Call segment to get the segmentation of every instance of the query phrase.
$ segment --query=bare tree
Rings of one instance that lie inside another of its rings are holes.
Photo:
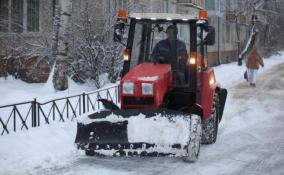
[[[274,0],[256,0],[247,2],[247,8],[248,6],[247,15],[251,18],[250,36],[247,41],[246,47],[243,50],[239,55],[240,61],[243,57],[250,49],[255,43],[261,48],[263,55],[269,55],[283,48],[283,43],[281,43],[283,39],[283,35],[282,28],[284,24],[283,20],[280,19],[284,17],[283,9],[284,11],[284,4],[282,1]]]
[[[76,8],[76,15],[73,16],[72,21],[72,34],[70,40],[71,45],[70,50],[71,54],[73,57],[73,61],[70,68],[70,75],[72,79],[83,83],[89,80],[93,81],[96,87],[99,88],[103,86],[107,82],[116,82],[120,75],[123,63],[122,54],[123,48],[122,44],[113,42],[112,38],[114,25],[116,22],[116,17],[119,7],[114,5],[109,4],[106,9],[102,9],[103,5],[100,1],[85,1],[82,3],[76,1],[76,6],[81,8]],[[129,14],[132,10],[135,12],[141,12],[147,9],[146,3],[143,1],[129,1],[123,5],[128,10]],[[99,16],[94,12],[104,10],[103,15]],[[106,79],[101,77],[103,75],[107,75],[108,80],[106,82]],[[127,42],[125,37],[123,43]]]
[[[263,34],[259,41],[260,42],[259,44],[264,52],[264,55],[268,56],[282,49],[283,49],[284,41],[283,43],[284,35],[283,31],[284,23],[284,3],[283,1],[275,0],[267,0],[264,5],[262,9],[258,9],[258,13],[263,13],[266,17],[266,21],[265,25],[262,26],[261,31]]]
[[[72,0],[58,0],[55,5],[56,9],[54,19],[54,25],[53,44],[53,48],[55,59],[55,68],[53,78],[53,85],[56,90],[64,90],[68,88],[68,84],[67,73],[69,62],[70,62],[69,57],[68,47],[69,43],[68,39],[69,35],[70,27],[70,19],[72,7]]]
[[[119,74],[119,69],[122,64],[121,52],[122,54],[122,47],[114,43],[111,39],[115,17],[114,9],[110,8],[102,9],[103,3],[96,1],[85,1],[81,4],[77,3],[76,16],[73,16],[72,21],[72,34],[70,40],[71,45],[70,50],[73,60],[69,70],[69,74],[71,78],[78,82],[85,82],[91,80],[97,88],[101,87],[107,82],[105,78],[101,78],[101,75],[108,74],[110,82],[115,82]],[[106,15],[98,16],[95,12],[99,12]],[[105,13],[101,12],[101,10],[105,10]]]
[[[263,54],[271,53],[272,48],[279,48],[280,44],[275,44],[279,42],[275,42],[268,44],[269,42],[276,33],[276,28],[278,28],[282,25],[280,23],[275,21],[271,16],[282,16],[280,8],[283,7],[283,3],[279,1],[272,0],[224,0],[222,5],[228,11],[234,15],[236,36],[236,40],[238,49],[238,57],[239,61],[238,64],[242,66],[242,60],[250,50],[255,43],[261,48]],[[246,43],[243,48],[241,47],[240,36],[240,16],[246,16],[248,20],[246,24],[250,31],[249,36],[246,41]],[[279,32],[278,37],[281,33],[283,32]]]

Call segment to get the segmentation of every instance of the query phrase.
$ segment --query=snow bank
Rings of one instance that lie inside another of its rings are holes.
[[[76,123],[72,122],[68,122],[62,123],[42,126],[41,128],[32,128],[27,131],[23,131],[15,133],[11,133],[8,135],[0,136],[0,174],[6,175],[23,174],[30,174],[32,169],[43,168],[50,168],[56,165],[61,165],[68,164],[71,155],[74,159],[74,156],[78,155],[77,151],[74,145],[74,138],[76,131]]]
[[[38,101],[43,102],[57,98],[59,98],[69,96],[76,94],[82,94],[80,93],[96,90],[96,88],[88,85],[79,85],[73,81],[74,80],[69,79],[69,87],[68,89],[64,91],[60,91],[56,92],[53,87],[52,83],[48,81],[48,83],[34,83],[30,84],[14,78],[14,77],[9,76],[6,81],[4,78],[0,78],[0,106],[2,105],[6,105],[16,103],[35,100],[33,98],[37,98]]]

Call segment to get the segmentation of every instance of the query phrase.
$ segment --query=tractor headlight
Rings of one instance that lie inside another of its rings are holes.
[[[134,94],[134,83],[132,82],[125,82],[123,83],[122,92],[124,94]]]
[[[153,83],[142,83],[142,94],[145,95],[153,95]]]

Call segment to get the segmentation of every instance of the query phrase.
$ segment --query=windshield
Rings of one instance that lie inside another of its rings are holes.
[[[172,65],[172,69],[180,69],[180,66],[185,66],[185,61],[187,57],[187,53],[189,52],[190,44],[189,46],[190,38],[190,27],[188,23],[180,23],[174,24],[170,22],[161,23],[155,22],[150,23],[149,21],[147,22],[137,22],[135,27],[135,31],[131,56],[130,69],[143,62],[148,62],[167,63]],[[170,34],[171,31],[170,27],[174,31]],[[174,32],[176,29],[176,33]]]

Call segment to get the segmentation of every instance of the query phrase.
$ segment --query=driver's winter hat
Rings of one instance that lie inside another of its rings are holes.
[[[167,27],[166,32],[168,32],[168,30],[173,29],[174,29],[174,30],[176,33],[177,35],[178,30],[176,25],[171,25]]]

